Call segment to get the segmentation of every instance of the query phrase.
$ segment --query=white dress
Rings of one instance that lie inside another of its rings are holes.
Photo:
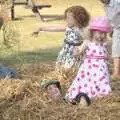
[[[94,42],[90,42],[87,46],[87,49],[85,51],[85,56],[84,61],[81,65],[77,75],[67,92],[66,95],[67,98],[68,96],[68,99],[74,99],[78,94],[82,92],[87,94],[90,97],[88,98],[100,97],[108,95],[111,91],[111,88],[109,82],[109,74],[107,62],[106,57],[107,59],[107,45],[106,43],[100,44]]]

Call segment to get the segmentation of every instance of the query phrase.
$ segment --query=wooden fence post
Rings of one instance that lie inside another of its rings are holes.
[[[14,0],[10,1],[12,2],[11,11],[11,19],[14,20],[15,19],[15,15],[14,6]]]

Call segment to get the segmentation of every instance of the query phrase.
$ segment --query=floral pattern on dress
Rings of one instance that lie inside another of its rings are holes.
[[[80,92],[86,93],[90,98],[99,97],[101,97],[107,95],[111,92],[111,88],[109,82],[109,73],[107,63],[106,57],[107,59],[107,54],[106,43],[102,44],[97,44],[94,42],[90,42],[85,52],[85,57],[83,63],[81,65],[77,75],[67,92],[66,95],[66,97],[70,99],[74,99]]]

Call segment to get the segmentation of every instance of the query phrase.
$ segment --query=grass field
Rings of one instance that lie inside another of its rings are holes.
[[[15,24],[17,28],[17,32],[18,30],[20,35],[19,38],[20,40],[17,46],[15,46],[15,48],[11,50],[1,50],[0,57],[0,61],[8,64],[24,63],[25,62],[26,63],[40,61],[51,61],[55,60],[57,56],[57,54],[63,41],[64,37],[64,33],[60,32],[52,33],[48,32],[44,32],[39,34],[38,37],[34,37],[31,35],[34,30],[40,26],[56,24],[64,24],[64,20],[62,19],[60,19],[63,15],[66,8],[72,5],[81,5],[85,7],[89,12],[92,15],[90,16],[95,16],[104,15],[104,11],[102,7],[102,4],[96,0],[90,0],[92,1],[84,0],[66,0],[63,2],[62,0],[58,0],[50,1],[46,0],[43,2],[40,3],[43,4],[50,4],[53,6],[50,8],[45,8],[41,10],[40,9],[41,14],[47,22],[42,22],[37,19],[32,12],[31,9],[27,9],[23,6],[16,6],[15,9],[16,21],[13,21]]]

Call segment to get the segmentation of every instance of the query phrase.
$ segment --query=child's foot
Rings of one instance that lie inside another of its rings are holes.
[[[85,98],[85,97],[82,96],[80,100],[80,104],[79,102],[80,107],[84,107],[88,106],[88,104]]]
[[[69,102],[67,103],[74,105],[78,104],[77,103],[74,99],[73,100],[69,100]]]
[[[63,99],[66,103],[74,105],[78,104],[77,103],[74,99],[69,99],[68,96],[65,96]]]
[[[76,97],[75,99],[77,103],[78,103],[82,106],[87,106],[91,104],[91,100],[90,99],[87,95],[88,94],[83,93],[79,93]]]

